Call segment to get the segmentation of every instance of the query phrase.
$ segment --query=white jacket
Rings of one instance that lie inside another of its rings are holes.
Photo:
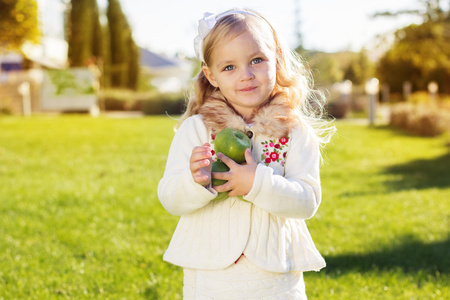
[[[164,260],[182,267],[201,269],[221,269],[226,268],[237,260],[242,253],[253,263],[263,269],[274,272],[302,271],[319,270],[325,266],[325,262],[315,247],[304,220],[313,217],[321,201],[321,193],[319,173],[320,148],[301,126],[296,127],[286,139],[276,139],[257,132],[252,138],[252,155],[258,164],[252,189],[244,198],[247,202],[231,197],[222,201],[212,201],[217,195],[216,191],[195,183],[190,172],[189,162],[192,149],[207,142],[214,146],[214,142],[200,115],[195,115],[185,120],[176,133],[171,146],[164,175],[158,186],[158,196],[163,206],[171,214],[181,216],[169,246],[164,255]]]

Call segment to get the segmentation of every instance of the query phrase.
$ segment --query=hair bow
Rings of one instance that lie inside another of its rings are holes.
[[[216,14],[205,12],[203,18],[199,20],[198,30],[198,34],[194,40],[194,49],[197,57],[200,61],[204,62],[203,45],[203,41],[209,33],[214,27],[218,20],[226,16],[234,14],[248,14],[253,15],[259,17],[259,16],[249,11],[234,10],[232,11],[228,11],[220,14]]]

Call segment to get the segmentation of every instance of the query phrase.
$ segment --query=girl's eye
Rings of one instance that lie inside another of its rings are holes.
[[[257,64],[261,62],[262,62],[262,58],[256,58],[252,60],[251,63],[252,64]]]
[[[224,68],[224,71],[230,71],[234,69],[235,67],[231,65],[227,66]]]

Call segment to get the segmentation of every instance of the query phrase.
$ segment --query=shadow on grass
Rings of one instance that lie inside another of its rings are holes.
[[[409,272],[414,273],[418,272],[427,273],[433,276],[438,276],[441,274],[449,274],[450,268],[450,258],[449,254],[450,244],[450,237],[445,240],[431,243],[425,243],[408,236],[402,239],[397,245],[390,248],[363,254],[348,254],[324,257],[327,262],[327,266],[324,271],[330,275],[338,275],[342,273],[355,271],[360,273],[396,269],[401,269],[404,273]]]
[[[437,188],[445,188],[450,187],[450,178],[449,174],[450,166],[450,153],[449,153],[434,159],[423,159],[415,160],[405,164],[390,166],[385,171],[387,174],[398,175],[397,179],[388,181],[385,183],[389,190],[395,191],[399,190],[414,189]]]

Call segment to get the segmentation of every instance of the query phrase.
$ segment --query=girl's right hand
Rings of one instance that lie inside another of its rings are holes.
[[[211,181],[212,156],[212,151],[211,147],[209,143],[206,143],[202,146],[198,146],[193,149],[190,159],[190,170],[192,175],[195,182],[202,185],[206,187]]]

